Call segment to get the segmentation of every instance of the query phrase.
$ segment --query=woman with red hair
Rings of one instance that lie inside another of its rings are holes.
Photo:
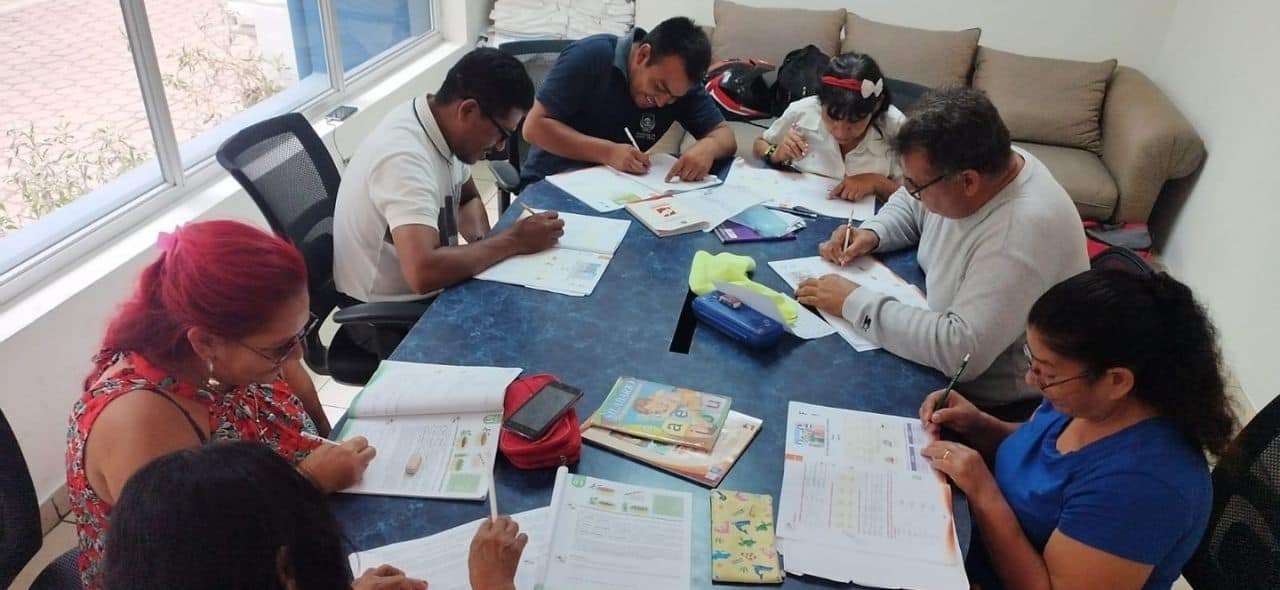
[[[357,482],[375,451],[360,437],[337,445],[324,445],[307,435],[328,434],[312,382],[300,363],[300,342],[317,320],[310,312],[303,258],[285,239],[236,221],[207,221],[187,225],[159,237],[160,256],[142,271],[136,290],[113,318],[70,420],[67,457],[68,491],[79,538],[79,565],[85,588],[98,588],[109,513],[127,479],[149,460],[173,451],[219,440],[261,441],[291,463],[323,491],[337,491]]]

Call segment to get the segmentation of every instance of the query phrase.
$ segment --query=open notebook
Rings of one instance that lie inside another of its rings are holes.
[[[630,227],[630,221],[560,212],[559,216],[564,222],[564,233],[556,246],[539,253],[510,257],[475,276],[479,279],[512,284],[545,291],[577,296],[588,296],[595,288]]]
[[[688,493],[636,486],[570,473],[562,466],[557,471],[550,506],[512,515],[529,538],[515,577],[516,590],[572,590],[607,587],[611,590],[685,590],[690,588],[692,547],[692,496]],[[471,538],[482,521],[477,520],[434,535],[352,554],[349,559],[355,572],[387,562],[400,568],[410,576],[426,579],[432,590],[467,590],[467,551]]]
[[[667,193],[676,193],[706,188],[720,184],[722,180],[712,174],[699,181],[685,181],[677,179],[667,182],[664,178],[676,161],[675,157],[668,154],[655,154],[650,156],[650,168],[645,174],[635,175],[619,171],[607,166],[598,166],[547,176],[547,181],[600,212],[609,212],[622,208],[626,203],[640,200],[653,195]]]
[[[383,361],[369,382],[352,402],[342,429],[335,438],[366,437],[377,450],[377,456],[370,464],[361,481],[343,493],[480,500],[486,496],[490,469],[495,460],[506,388],[522,371],[518,368],[474,367]]]

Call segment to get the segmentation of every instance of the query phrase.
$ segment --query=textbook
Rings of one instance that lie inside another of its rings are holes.
[[[706,229],[709,225],[706,219],[697,208],[693,207],[674,196],[665,196],[626,203],[625,209],[658,237],[667,237]]]
[[[708,451],[636,437],[626,433],[584,423],[582,436],[584,440],[673,474],[712,488],[716,487],[732,467],[761,428],[762,420],[736,411],[730,411],[712,450]]]
[[[712,451],[728,416],[731,404],[730,397],[629,377],[619,377],[600,408],[586,421],[592,426],[598,426],[661,442],[692,447],[705,451]]]
[[[797,238],[793,230],[776,236],[763,235],[753,228],[730,219],[722,223],[713,230],[715,234],[722,244],[790,240]]]
[[[515,590],[572,590],[607,587],[612,590],[687,590],[691,588],[693,503],[691,493],[638,486],[571,473],[563,466],[557,469],[549,505],[511,515],[529,537],[516,570],[514,584]],[[397,565],[409,576],[429,580],[431,590],[470,590],[467,568],[470,541],[486,517],[428,536],[350,554],[349,561],[355,572],[384,563]]]
[[[564,223],[564,234],[555,246],[537,253],[513,256],[494,265],[476,275],[477,279],[504,283],[573,296],[586,296],[592,293],[606,270],[631,225],[631,221],[560,212],[559,217]]]
[[[377,451],[361,481],[341,493],[480,500],[487,496],[488,482],[496,456],[506,388],[522,371],[517,368],[455,366],[383,360],[367,384],[352,402],[337,439],[365,436]]]

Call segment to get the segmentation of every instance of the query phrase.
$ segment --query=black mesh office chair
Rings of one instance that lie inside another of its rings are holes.
[[[499,45],[498,49],[521,60],[532,80],[536,91],[540,88],[559,55],[573,40],[531,40],[509,42]],[[527,155],[529,147],[522,134],[523,120],[514,133],[514,141],[509,141],[505,155],[499,155],[489,163],[499,190],[498,200],[499,214],[510,206],[513,194],[517,192],[520,182],[519,175],[522,162]]]
[[[311,310],[317,317],[326,318],[335,307],[342,307],[332,318],[341,326],[327,346],[320,339],[318,327],[304,338],[305,361],[313,371],[347,384],[363,384],[371,376],[379,361],[393,352],[387,349],[371,353],[356,345],[341,325],[356,323],[402,330],[416,322],[426,308],[425,303],[365,303],[346,305],[349,301],[337,291],[333,281],[333,218],[340,176],[327,150],[309,122],[301,114],[289,113],[247,127],[228,139],[218,150],[217,158],[256,203],[274,231],[287,237],[298,247],[306,261]]]
[[[1208,527],[1195,554],[1183,570],[1183,575],[1195,590],[1272,590],[1280,588],[1280,397],[1271,402],[1244,427],[1213,470],[1214,501]]]
[[[0,411],[0,587],[7,588],[40,548],[43,543],[40,509],[29,470],[15,435],[2,411]],[[79,551],[72,549],[50,563],[32,585],[32,589],[43,590],[77,589],[81,587],[75,562]]]
[[[1106,269],[1119,270],[1142,275],[1151,275],[1154,271],[1149,263],[1132,250],[1121,246],[1112,246],[1094,255],[1090,261],[1091,269]]]

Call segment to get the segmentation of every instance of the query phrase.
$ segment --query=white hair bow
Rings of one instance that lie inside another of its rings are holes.
[[[860,87],[861,96],[865,99],[873,96],[877,97],[881,95],[884,89],[884,79],[882,78],[873,83],[866,80],[862,80]]]

